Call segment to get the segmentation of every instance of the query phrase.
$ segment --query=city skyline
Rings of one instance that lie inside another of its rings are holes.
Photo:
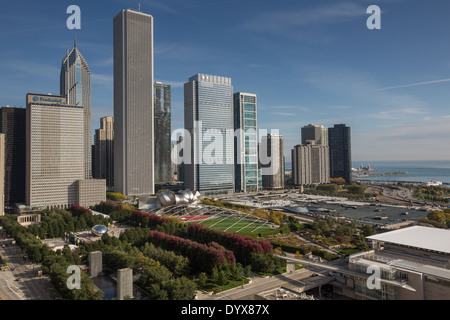
[[[394,160],[445,160],[450,156],[448,136],[450,129],[446,123],[450,115],[445,108],[448,95],[448,50],[449,23],[444,15],[449,4],[442,1],[431,1],[426,5],[417,1],[325,1],[318,4],[303,2],[283,1],[279,4],[251,1],[225,1],[217,2],[172,0],[168,1],[141,1],[141,10],[155,18],[155,80],[172,86],[172,129],[183,128],[183,84],[190,75],[202,72],[232,78],[235,90],[255,93],[258,97],[258,127],[262,129],[279,129],[284,138],[284,153],[289,164],[291,148],[300,142],[300,129],[310,123],[329,127],[343,122],[352,128],[352,157],[357,161]],[[39,4],[29,1],[24,5],[5,3],[1,5],[2,30],[0,37],[7,50],[1,51],[0,105],[25,106],[23,98],[27,92],[59,92],[58,80],[61,57],[71,46],[76,33],[77,45],[90,65],[92,86],[92,131],[97,128],[100,117],[113,115],[112,19],[119,10],[130,6],[129,2],[116,0],[97,3],[78,1],[81,11],[81,30],[68,30],[65,23],[69,16],[65,11],[69,4],[52,1]],[[370,30],[366,28],[367,6],[378,4],[382,11],[381,30]],[[31,59],[26,49],[31,46],[34,50]]]

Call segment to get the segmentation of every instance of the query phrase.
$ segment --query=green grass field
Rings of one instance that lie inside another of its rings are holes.
[[[265,233],[273,230],[267,226],[261,226],[261,224],[246,220],[240,220],[235,218],[231,218],[219,217],[221,218],[216,218],[200,222],[205,226],[224,231],[231,233],[245,234],[256,233]]]

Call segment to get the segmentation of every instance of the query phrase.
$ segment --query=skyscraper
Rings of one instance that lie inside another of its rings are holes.
[[[352,183],[351,146],[351,136],[350,127],[348,127],[344,124],[335,124],[333,128],[328,128],[329,136],[330,160],[330,174],[331,178],[344,178],[347,183]]]
[[[285,185],[285,162],[283,148],[283,136],[278,134],[269,134],[266,136],[261,137],[261,141],[259,149],[260,157],[259,156],[260,166],[262,169],[262,187],[265,189],[283,189]],[[269,162],[265,163],[266,157],[268,157]]]
[[[258,148],[257,125],[257,95],[248,93],[238,92],[234,94],[234,126],[235,130],[240,129],[239,134],[241,136],[235,138],[235,179],[236,191],[243,192],[255,191],[259,189],[258,172]]]
[[[329,183],[330,179],[329,154],[329,148],[325,146],[310,144],[306,145],[296,145],[292,151],[292,173],[293,183],[296,185],[305,185],[325,183]]]
[[[27,104],[26,113],[26,157],[25,202],[27,206],[38,208],[66,208],[71,205],[81,203],[85,206],[94,205],[106,199],[106,180],[84,179],[84,133],[83,129],[84,115],[83,107],[67,105],[66,97],[62,96],[31,94],[27,94],[26,100]]]
[[[233,193],[235,188],[234,183],[234,135],[233,112],[233,89],[230,78],[211,75],[198,74],[191,77],[184,86],[185,128],[190,134],[191,140],[191,149],[184,152],[185,166],[184,179],[186,188],[199,192],[203,195]]]
[[[66,98],[62,96],[27,94],[26,141],[26,202],[27,206],[43,208],[47,207],[54,208],[64,208],[78,202],[78,192],[76,181],[84,178],[83,129],[84,113],[82,106],[70,106],[66,104]]]
[[[5,172],[5,134],[0,133],[0,216],[4,215],[5,201],[4,193],[4,189],[5,183],[4,184]]]
[[[5,206],[10,209],[15,203],[25,203],[25,174],[26,126],[26,108],[4,107],[0,109],[0,133],[5,134],[5,182],[4,186]]]
[[[310,124],[301,128],[301,135],[302,143],[303,145],[312,144],[326,146],[328,146],[328,128],[324,127],[325,126],[319,125]]]
[[[172,146],[171,137],[171,86],[160,82],[155,82],[154,87],[155,92],[154,109],[154,134],[155,138],[154,142],[155,156],[155,184],[162,184],[160,185],[171,183],[173,179],[171,153]]]
[[[142,196],[154,194],[154,117],[153,42],[153,16],[131,10],[123,10],[114,17],[113,25],[114,47],[114,178],[114,191],[129,196]]]
[[[83,146],[84,177],[87,179],[92,177],[91,132],[91,94],[90,71],[88,64],[79,50],[76,45],[76,41],[74,41],[74,47],[64,58],[61,65],[60,84],[60,95],[66,97],[68,105],[79,106],[83,108],[83,115],[84,119],[83,124]]]
[[[113,130],[114,122],[114,118],[110,116],[100,118],[100,128],[95,130],[94,141],[94,149],[93,176],[97,179],[106,179],[106,187],[111,190],[114,186],[114,128]]]

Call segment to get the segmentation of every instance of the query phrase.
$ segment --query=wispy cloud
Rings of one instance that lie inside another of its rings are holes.
[[[448,126],[449,116],[445,116],[438,119],[429,119],[418,125],[392,127],[382,131],[352,132],[352,155],[354,159],[391,160],[409,160],[413,159],[427,160],[450,159],[450,141],[448,138],[450,135],[450,126]]]
[[[280,105],[278,106],[272,106],[269,108],[276,109],[289,109],[297,111],[309,111],[309,109],[305,107],[301,106],[285,105]]]
[[[184,44],[180,43],[170,42],[158,42],[154,48],[155,60],[159,59],[170,60],[175,60],[179,61],[182,60],[188,61],[191,63],[194,61],[201,61],[211,59],[216,56],[212,49],[207,48],[203,48],[197,45]]]
[[[281,112],[272,112],[273,115],[282,116],[290,117],[295,116],[297,115],[295,113]]]
[[[91,80],[92,84],[97,85],[105,86],[113,88],[113,82],[114,80],[113,75],[108,74],[104,74],[92,73],[91,76]]]
[[[257,18],[250,21],[245,24],[245,27],[257,31],[276,33],[288,30],[295,27],[317,24],[330,24],[345,21],[359,17],[364,16],[367,8],[355,3],[345,2],[341,2],[333,5],[319,6],[300,10],[280,11],[276,12],[264,13]]]
[[[446,79],[435,80],[419,82],[406,84],[402,85],[387,87],[381,88],[379,89],[380,91],[396,89],[403,88],[418,86],[434,84],[448,82],[450,82],[450,78],[446,78]]]

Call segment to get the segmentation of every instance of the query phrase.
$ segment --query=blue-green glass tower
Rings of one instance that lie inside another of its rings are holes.
[[[261,174],[258,169],[258,149],[257,126],[257,97],[255,94],[240,92],[234,93],[234,123],[236,135],[235,142],[235,188],[237,192],[246,192],[255,191],[260,189],[260,180]]]

